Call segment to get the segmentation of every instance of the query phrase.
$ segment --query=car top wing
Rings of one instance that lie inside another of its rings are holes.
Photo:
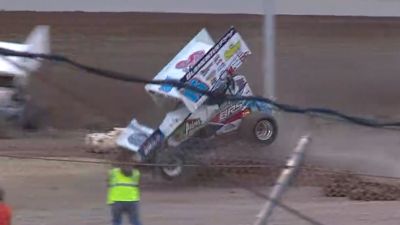
[[[242,64],[244,60],[251,52],[239,33],[232,27],[193,67],[189,70],[181,80],[181,82],[187,83],[189,85],[204,91],[212,91],[217,82],[222,79],[230,73],[237,70]],[[191,112],[193,112],[197,109],[207,100],[208,96],[182,87],[179,91],[181,95],[180,97],[182,101]]]
[[[36,26],[23,44],[15,43],[4,42],[0,42],[0,48],[16,51],[35,53],[41,53],[45,54],[50,53],[49,34],[49,26]],[[0,56],[0,74],[7,74],[17,76],[26,76],[38,69],[41,63],[40,60],[34,59],[29,59],[20,57],[16,57]]]
[[[251,54],[249,48],[235,28],[231,27],[228,32],[215,44],[206,29],[202,29],[174,58],[171,62],[166,65],[154,78],[154,80],[173,80],[182,82],[201,90],[206,91],[212,91],[219,80],[226,76],[229,70],[231,72],[237,70],[242,64],[245,57]],[[146,91],[155,96],[169,97],[180,101],[192,112],[199,108],[206,100],[207,96],[185,88],[178,88],[168,85],[154,85],[150,84],[145,86]]]
[[[189,68],[197,63],[214,45],[215,43],[209,34],[206,29],[202,29],[172,60],[152,79],[155,80],[173,80],[178,81],[182,79],[186,74],[189,70]],[[178,89],[169,85],[157,85],[149,84],[145,86],[145,90],[151,94],[159,95],[163,97],[170,97],[180,99],[181,95]]]

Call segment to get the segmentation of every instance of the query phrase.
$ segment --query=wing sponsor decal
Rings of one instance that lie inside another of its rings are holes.
[[[183,79],[184,82],[190,79],[191,78],[200,71],[207,62],[214,57],[229,40],[236,34],[236,30],[233,28],[231,28],[203,57],[198,62],[193,65],[192,69],[188,71],[188,72]]]
[[[188,72],[190,68],[191,67],[195,65],[206,53],[204,50],[201,50],[194,52],[188,57],[189,58],[178,62],[175,66],[176,69],[181,69],[186,72]]]
[[[207,67],[200,71],[201,76],[206,77],[210,70],[210,68],[214,65],[210,64],[207,66]]]
[[[183,82],[199,88],[203,90],[216,90],[220,79],[222,79],[229,75],[232,75],[239,67],[243,63],[244,57],[251,53],[246,44],[241,38],[241,36],[232,28],[194,65],[193,65],[181,80]],[[196,110],[199,107],[207,100],[208,96],[201,94],[195,93],[192,91],[183,88],[179,90],[182,95],[182,99],[187,108],[192,112]]]
[[[239,39],[235,44],[231,44],[228,49],[224,53],[225,60],[228,60],[232,58],[232,56],[233,56],[238,52],[239,52],[241,48],[241,43]]]
[[[205,76],[206,81],[210,83],[212,87],[213,85],[214,87],[214,85],[216,82],[217,81],[216,70],[211,71],[206,77]]]
[[[193,102],[197,102],[201,98],[203,94],[187,89],[184,89],[183,94],[186,98]],[[207,84],[199,80],[200,79],[193,79],[189,80],[188,83],[190,86],[198,88],[200,90],[205,91],[209,90],[209,88]]]

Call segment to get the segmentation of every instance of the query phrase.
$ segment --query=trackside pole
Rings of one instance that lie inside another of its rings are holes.
[[[305,146],[306,147],[310,141],[310,135],[301,138],[298,143],[286,164],[286,168],[282,171],[275,185],[269,195],[269,198],[257,216],[256,223],[255,221],[254,225],[267,225],[269,219],[276,205],[276,203],[281,197],[293,176],[298,169],[304,157]]]
[[[263,90],[264,92],[264,96],[269,98],[275,100],[277,99],[275,87],[276,83],[275,78],[275,0],[263,0],[265,16],[264,17],[264,29],[263,27],[264,35],[264,47],[263,62],[264,84]]]

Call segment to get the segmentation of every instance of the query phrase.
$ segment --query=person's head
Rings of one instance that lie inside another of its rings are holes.
[[[129,151],[121,149],[116,159],[117,162],[115,166],[119,168],[120,168],[121,172],[126,176],[132,176],[134,167],[133,157],[133,153]]]
[[[0,202],[4,201],[5,193],[3,189],[1,187],[0,189]]]
[[[121,171],[125,176],[130,177],[133,175],[133,171],[134,167],[132,165],[128,164],[123,164],[125,165],[121,165],[120,168]]]

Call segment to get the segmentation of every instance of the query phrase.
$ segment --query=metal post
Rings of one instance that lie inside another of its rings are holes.
[[[276,100],[275,79],[275,0],[263,0],[265,16],[264,17],[264,52],[263,59],[264,59],[263,63],[264,83],[264,96],[265,96],[271,99]]]
[[[298,170],[299,166],[303,159],[305,147],[310,142],[310,136],[303,136],[299,141],[290,158],[286,163],[286,167],[281,173],[275,185],[269,195],[269,198],[257,216],[257,219],[254,225],[266,225],[276,205],[276,201],[278,201],[282,195],[289,183],[296,171]]]

